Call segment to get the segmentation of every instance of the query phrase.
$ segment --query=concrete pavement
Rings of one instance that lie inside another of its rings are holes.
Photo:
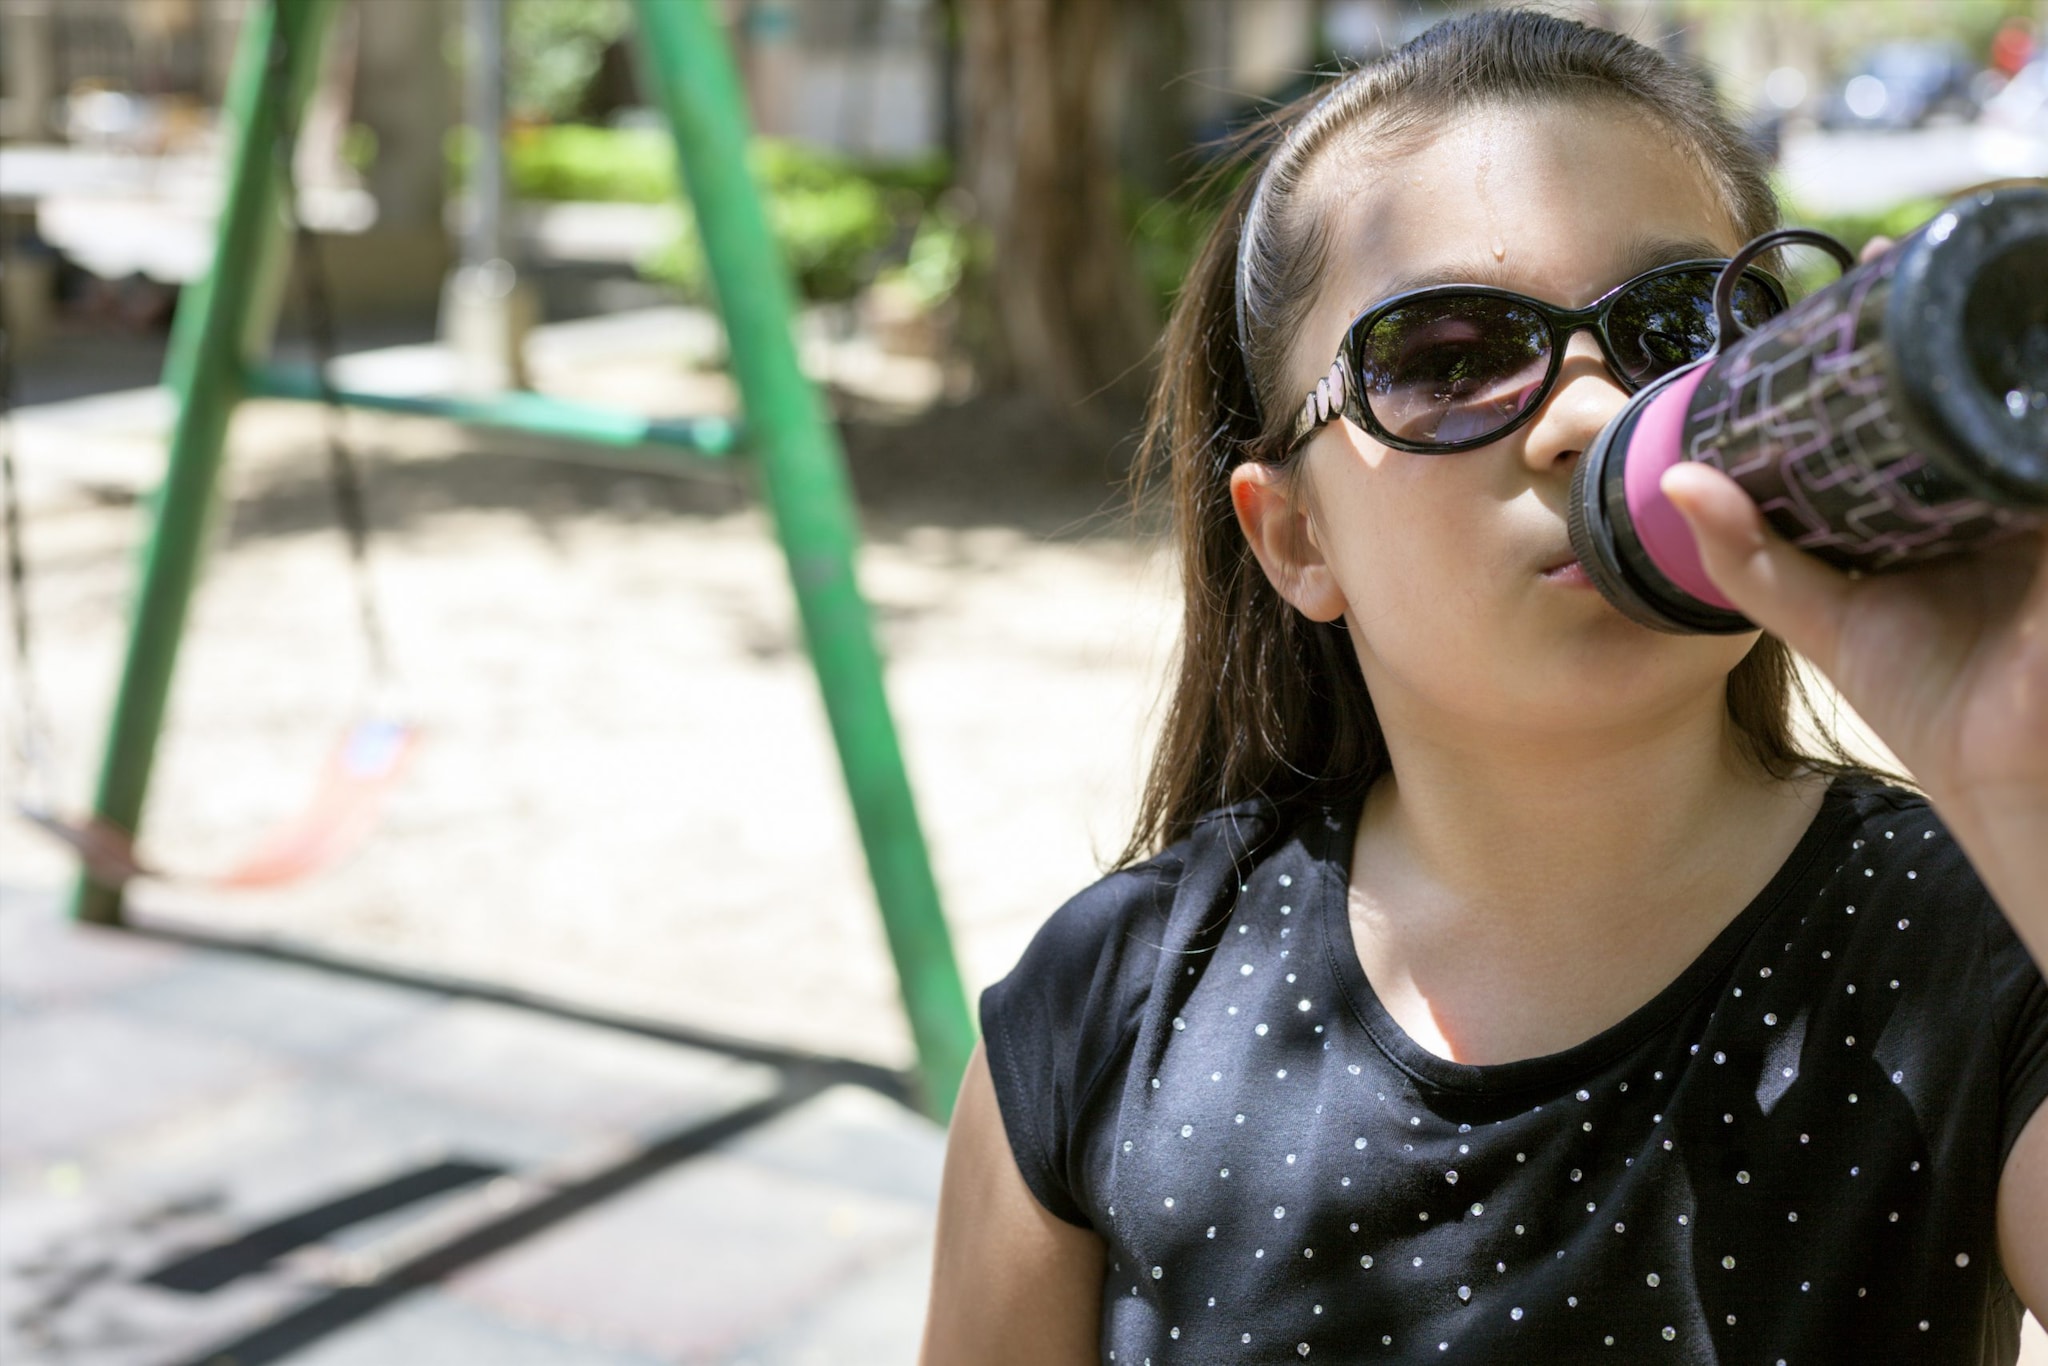
[[[893,1097],[894,1076],[873,1067],[551,1015],[433,983],[414,985],[156,935],[76,926],[59,916],[54,892],[7,886],[0,896],[0,1358],[14,1364],[302,1363],[306,1366],[650,1366],[654,1363],[886,1363],[912,1360],[921,1324],[943,1135]]]

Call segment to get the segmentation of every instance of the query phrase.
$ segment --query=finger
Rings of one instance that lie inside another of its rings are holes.
[[[2017,613],[2015,629],[2020,639],[2029,643],[2035,658],[2048,665],[2048,532],[2038,532],[2027,539],[2032,542],[2030,555],[2020,546],[2014,547],[2015,573],[2026,576]]]
[[[1767,525],[1754,503],[1731,478],[1712,468],[1687,461],[1665,471],[1660,488],[1691,526],[1708,576],[1741,612],[1828,672],[1834,663],[1849,602],[1856,589],[1853,579],[1790,545]]]
[[[2048,623],[2048,532],[2041,532],[2034,535],[2036,553],[2034,559],[2031,584],[2022,613],[2026,620]]]
[[[1858,256],[1859,263],[1871,261],[1890,249],[1894,244],[1894,238],[1879,236],[1869,240],[1862,249]]]

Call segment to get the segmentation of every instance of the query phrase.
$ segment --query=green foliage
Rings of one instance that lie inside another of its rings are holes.
[[[760,139],[750,149],[750,164],[764,192],[770,226],[794,272],[803,297],[815,300],[849,299],[890,263],[892,245],[898,260],[915,243],[918,225],[931,205],[924,192],[944,179],[927,167],[866,168],[835,154],[793,143]],[[674,242],[641,263],[642,274],[672,284],[688,297],[705,298],[711,290],[700,238],[684,204],[685,228]]]
[[[900,285],[919,308],[929,311],[943,304],[955,294],[970,269],[986,260],[990,250],[986,232],[940,202],[920,219],[904,263],[885,269],[878,278]]]
[[[1782,24],[1795,24],[1816,36],[1831,62],[1848,62],[1866,48],[1891,39],[1954,40],[1980,58],[2000,24],[2012,17],[2031,17],[2038,12],[2038,0],[1768,0],[1772,18]],[[1695,22],[1710,22],[1735,16],[1747,21],[1764,8],[1764,0],[1676,0],[1676,15]]]
[[[1795,203],[1786,203],[1784,217],[1786,225],[1814,228],[1842,241],[1852,252],[1860,254],[1864,246],[1875,237],[1901,238],[1938,214],[1948,201],[1937,196],[1911,199],[1884,209],[1832,214],[1803,213]],[[1831,282],[1839,273],[1834,263],[1817,252],[1801,251],[1792,258],[1789,270],[1795,293],[1803,294]]]
[[[514,119],[551,121],[574,117],[581,109],[586,91],[599,68],[605,50],[625,32],[632,20],[627,0],[509,0],[506,24],[506,59],[507,103]]]
[[[1216,218],[1217,206],[1212,197],[1167,196],[1154,198],[1132,195],[1126,202],[1127,235],[1134,267],[1158,317],[1165,317]]]
[[[818,148],[761,138],[749,148],[750,165],[766,196],[769,220],[807,298],[844,300],[890,266],[903,267],[915,253],[919,278],[928,289],[948,279],[946,223],[925,223],[951,176],[943,156],[890,164],[862,164]],[[691,298],[709,297],[708,273],[689,209],[680,194],[674,149],[664,129],[614,129],[567,123],[514,129],[506,144],[507,176],[513,195],[526,200],[677,203],[685,218],[679,238],[641,263],[642,274],[670,283]],[[459,138],[449,145],[451,169],[459,180],[470,151]]]
[[[538,200],[661,203],[678,197],[675,154],[667,132],[656,129],[613,129],[573,124],[515,129],[506,148],[508,182],[515,197]]]
[[[340,159],[348,166],[359,174],[366,174],[375,166],[380,148],[377,132],[366,124],[356,122],[349,125],[343,135],[340,148]]]
[[[1788,224],[1815,228],[1839,239],[1853,251],[1860,251],[1867,242],[1878,236],[1897,238],[1910,232],[1936,215],[1948,201],[1938,196],[1912,199],[1885,209],[1828,215],[1804,214],[1794,206],[1788,206],[1785,217]]]
[[[763,145],[776,150],[762,153],[769,157],[790,157],[800,160],[823,157],[836,175],[849,167],[901,208],[913,201],[922,209],[935,204],[952,183],[952,167],[946,155],[934,152],[915,159],[882,162],[850,161],[797,144],[768,141]]]

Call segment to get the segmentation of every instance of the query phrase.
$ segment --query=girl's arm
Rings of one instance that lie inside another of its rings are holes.
[[[1667,473],[1663,488],[1692,525],[1709,576],[1745,614],[1815,663],[1917,779],[2037,965],[2048,965],[2048,536],[2037,535],[1903,574],[1852,578],[1797,550],[1775,534],[1734,480],[1702,465],[1679,465]],[[1998,1201],[1999,1248],[2006,1276],[2036,1315],[2048,1315],[2048,1105],[2030,1118],[2002,1168]]]
[[[1906,573],[1852,578],[1795,549],[1774,533],[1737,483],[1709,467],[1684,463],[1667,472],[1663,489],[1690,522],[1710,577],[1741,611],[1816,664],[1919,782],[2037,965],[2048,969],[2048,535],[2036,535]],[[2036,1316],[2048,1316],[2048,1104],[2030,1118],[2004,1163],[1998,1198],[1999,1247],[2007,1277]],[[1892,244],[1880,238],[1865,248],[1866,261]]]
[[[942,1182],[931,1294],[920,1366],[1059,1366],[1097,1361],[1104,1252],[1102,1239],[1051,1214],[1033,1196],[1019,1172],[1005,1132],[983,1048],[978,1044],[969,1062],[951,1124]]]
[[[1709,574],[1740,610],[1813,661],[1915,776],[2037,965],[2048,964],[2048,537],[2036,536],[1907,573],[1854,579],[1791,547],[1771,530],[1738,485],[1708,467],[1681,464],[1667,474],[1664,487],[1692,523]],[[2030,1309],[2048,1315],[2048,1106],[2033,1115],[2005,1162],[1998,1199],[1999,1242],[2006,1275]]]
[[[2048,1103],[2038,1107],[2009,1154],[2000,1183],[1997,1211],[1998,1244],[2005,1273],[2023,1303],[2040,1319],[2048,1319]]]
[[[1664,490],[1690,522],[1711,578],[1744,613],[1816,664],[1919,782],[2036,963],[2048,971],[2048,535],[2039,535],[1910,573],[1853,579],[1798,551],[1775,534],[1735,482],[1706,466],[1680,465]],[[1870,262],[1895,244],[1882,236],[1867,243],[1860,259]]]

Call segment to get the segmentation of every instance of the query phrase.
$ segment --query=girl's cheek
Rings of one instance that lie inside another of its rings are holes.
[[[1397,599],[1405,610],[1468,612],[1483,595],[1482,585],[1467,580],[1488,577],[1491,557],[1480,533],[1486,491],[1474,483],[1481,466],[1454,467],[1445,462],[1459,457],[1417,456],[1358,439],[1312,470],[1329,556],[1347,593],[1365,610],[1390,609]]]

